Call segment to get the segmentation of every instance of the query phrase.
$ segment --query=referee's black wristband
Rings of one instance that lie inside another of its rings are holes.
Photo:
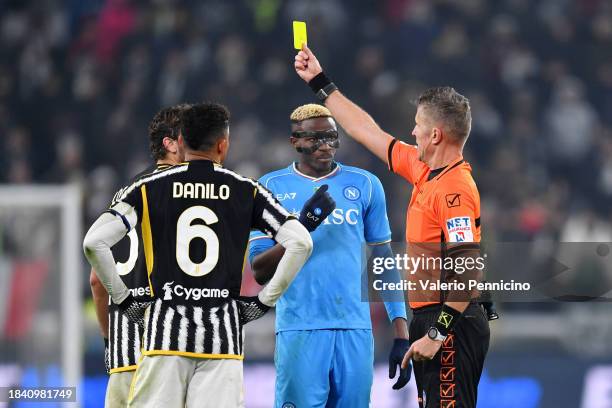
[[[337,86],[326,76],[324,72],[321,72],[308,82],[308,84],[312,90],[316,95],[322,102],[334,91],[338,90]]]
[[[461,317],[462,313],[456,310],[445,304],[444,304],[436,321],[434,325],[438,330],[441,335],[447,336],[449,332],[453,329],[460,317]]]

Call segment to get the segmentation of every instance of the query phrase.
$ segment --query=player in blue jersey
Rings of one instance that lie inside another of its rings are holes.
[[[314,247],[311,257],[276,306],[276,344],[275,361],[277,373],[274,405],[278,408],[305,407],[368,407],[373,378],[374,348],[369,303],[362,300],[363,247],[368,244],[376,256],[392,256],[390,246],[391,237],[383,188],[378,178],[367,171],[338,163],[333,159],[339,144],[337,127],[328,109],[320,105],[308,104],[295,109],[291,116],[292,144],[299,154],[298,161],[285,168],[264,175],[260,180],[288,210],[300,215],[300,221],[311,231]],[[271,277],[284,249],[263,233],[251,232],[249,258],[256,280],[262,284]],[[405,304],[401,302],[385,302],[386,310],[395,330],[395,338],[389,361],[389,377],[393,378],[409,345]],[[393,388],[402,388],[410,380],[410,367],[402,370]],[[336,207],[324,220],[324,210],[330,210],[328,196],[333,197]]]

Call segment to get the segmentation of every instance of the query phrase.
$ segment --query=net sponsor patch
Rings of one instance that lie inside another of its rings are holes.
[[[471,224],[470,217],[464,216],[451,218],[446,220],[446,226],[449,238],[449,242],[473,242],[473,233]]]

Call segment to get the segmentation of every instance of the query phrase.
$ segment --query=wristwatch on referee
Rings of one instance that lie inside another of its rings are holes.
[[[443,341],[448,337],[442,334],[441,334],[439,330],[434,326],[433,326],[429,328],[427,332],[427,336],[432,340],[437,341]]]

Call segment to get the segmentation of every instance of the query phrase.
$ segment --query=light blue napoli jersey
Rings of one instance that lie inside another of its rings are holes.
[[[276,305],[276,331],[326,329],[371,329],[370,310],[368,302],[362,301],[362,275],[365,258],[365,244],[377,244],[389,242],[391,237],[383,188],[379,179],[369,172],[355,167],[338,164],[330,174],[321,178],[313,178],[303,174],[293,164],[286,168],[266,174],[259,181],[272,192],[285,208],[297,216],[304,204],[321,185],[329,184],[328,192],[336,202],[336,208],[312,234],[314,245],[312,254],[289,288]],[[251,231],[248,261],[252,262],[254,257],[275,245],[274,241],[259,231]],[[388,307],[390,318],[406,317],[404,303],[396,303],[394,307]]]

